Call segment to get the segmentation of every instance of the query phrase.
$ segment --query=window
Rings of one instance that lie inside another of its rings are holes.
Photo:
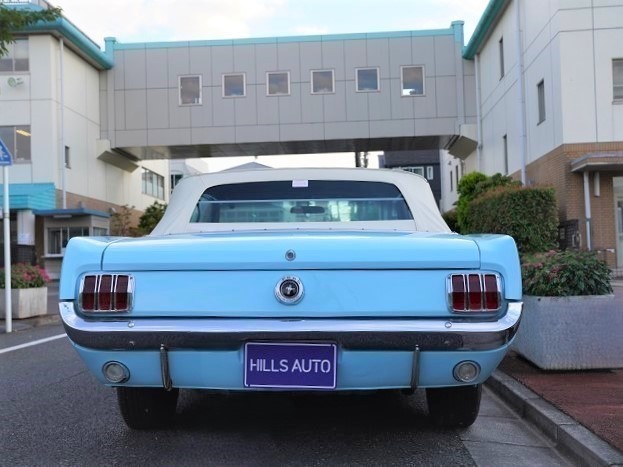
[[[500,73],[500,79],[502,79],[503,78],[505,73],[504,68],[504,43],[503,38],[500,38],[499,43],[499,53]]]
[[[235,74],[223,74],[223,97],[244,97],[246,94],[246,77],[244,73],[239,73]]]
[[[201,90],[202,92],[201,76],[179,76],[179,105],[196,105],[201,104],[202,99]]]
[[[357,68],[356,71],[356,92],[371,92],[380,90],[379,81],[379,68]]]
[[[70,150],[69,146],[65,146],[65,155],[64,153],[65,159],[65,167],[67,168],[71,168],[70,161]]]
[[[453,180],[452,176],[453,176],[452,170],[451,169],[449,173],[450,187],[450,192],[452,192],[454,191]]]
[[[311,82],[312,88],[311,93],[313,94],[334,93],[334,70],[311,70]]]
[[[421,176],[424,176],[424,167],[420,166],[408,166],[404,167],[398,167],[402,170],[417,174]]]
[[[290,94],[290,72],[267,72],[267,95],[271,96],[286,95]]]
[[[152,196],[159,199],[164,200],[164,177],[153,172],[147,169],[143,168],[142,177],[142,193]]]
[[[538,110],[538,125],[544,121],[545,121],[546,116],[545,99],[544,82],[543,80],[538,83],[537,88]]]
[[[183,174],[171,174],[170,177],[170,187],[171,193],[175,187],[183,177]]]
[[[30,126],[0,126],[0,137],[11,153],[14,163],[29,163],[31,160],[31,139]]]
[[[434,167],[432,166],[427,166],[426,169],[426,178],[429,180],[433,180],[434,176]]]
[[[401,82],[402,96],[424,96],[424,68],[421,66],[401,66]]]
[[[278,223],[301,222],[335,222],[411,220],[412,216],[404,198],[396,186],[388,183],[345,180],[294,180],[239,183],[209,187],[198,201],[190,221],[192,223],[228,223],[267,222]]]
[[[89,227],[85,226],[80,227],[54,227],[48,229],[48,237],[47,254],[52,255],[60,255],[64,253],[64,250],[69,240],[74,237],[83,236],[89,236]]]
[[[29,71],[29,55],[28,38],[17,38],[14,43],[8,43],[7,45],[8,53],[0,58],[0,72],[10,72]]]
[[[508,175],[509,170],[508,163],[508,149],[507,134],[503,135],[503,146],[504,166],[504,175]]]
[[[459,165],[456,165],[455,168],[456,184],[458,190],[459,180]]]
[[[613,62],[613,94],[614,100],[623,100],[623,59],[614,59]]]

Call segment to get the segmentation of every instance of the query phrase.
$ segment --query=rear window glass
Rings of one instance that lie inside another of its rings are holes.
[[[378,221],[411,220],[413,217],[401,193],[395,185],[381,182],[326,180],[295,180],[283,181],[252,182],[214,186],[207,189],[198,200],[190,221],[192,223],[253,223],[326,222]]]

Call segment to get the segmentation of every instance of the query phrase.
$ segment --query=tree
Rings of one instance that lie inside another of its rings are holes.
[[[148,206],[143,214],[140,218],[138,227],[141,233],[145,235],[149,234],[153,230],[164,214],[167,205],[166,204],[155,201],[152,205]]]
[[[52,22],[61,16],[62,9],[58,8],[52,8],[40,10],[33,10],[10,8],[0,2],[0,57],[8,54],[8,45],[14,41],[14,32],[24,29],[40,21],[47,22]]]
[[[132,224],[132,211],[134,208],[134,206],[130,206],[126,205],[122,206],[119,211],[115,211],[111,216],[110,227],[111,235],[116,236],[128,236],[132,235],[133,231]]]

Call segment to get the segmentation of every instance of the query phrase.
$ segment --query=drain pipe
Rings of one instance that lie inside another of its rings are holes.
[[[585,217],[586,219],[586,240],[587,250],[592,250],[591,239],[591,208],[590,197],[589,174],[588,170],[583,172],[584,188]]]
[[[480,73],[480,65],[479,54],[475,54],[475,69],[476,91],[476,104],[477,138],[477,171],[482,172],[482,137],[481,114],[481,96]]]
[[[66,183],[65,138],[64,113],[64,40],[61,36],[60,41],[60,108],[60,140],[59,157],[61,182],[62,198],[62,208],[67,209]]]
[[[520,0],[514,0],[515,8],[516,30],[516,36],[518,63],[518,92],[520,111],[521,113],[519,121],[519,141],[521,172],[521,181],[524,186],[526,185],[526,162],[527,158],[526,129],[526,117],[525,94],[524,69],[524,62],[521,37],[520,4]]]

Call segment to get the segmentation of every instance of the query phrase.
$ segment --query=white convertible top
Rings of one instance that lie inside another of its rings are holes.
[[[165,235],[182,233],[201,232],[251,230],[317,229],[346,230],[391,230],[433,232],[451,232],[439,211],[427,180],[423,176],[400,170],[357,168],[284,168],[280,169],[266,168],[260,168],[249,170],[234,170],[190,176],[182,179],[175,188],[164,216],[150,235]],[[291,181],[319,180],[342,180],[384,182],[395,185],[403,195],[415,220],[382,221],[279,223],[191,223],[190,219],[197,202],[208,187],[237,183],[270,181]]]

